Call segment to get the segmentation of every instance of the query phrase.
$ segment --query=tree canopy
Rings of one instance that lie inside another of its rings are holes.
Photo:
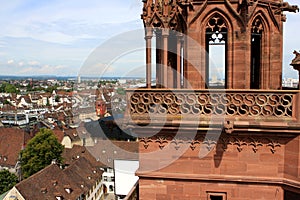
[[[6,192],[12,188],[12,187],[16,185],[18,181],[18,177],[14,174],[11,173],[7,170],[1,170],[0,173],[0,194],[2,194]]]
[[[5,82],[1,84],[0,88],[0,92],[11,93],[19,93],[19,92],[16,87],[16,86],[13,85],[9,83]]]
[[[40,129],[39,133],[33,138],[29,141],[25,149],[21,151],[21,163],[22,175],[24,179],[39,171],[50,164],[54,160],[59,163],[63,162],[62,161],[62,154],[64,146],[60,144],[56,137],[51,130],[47,129]]]

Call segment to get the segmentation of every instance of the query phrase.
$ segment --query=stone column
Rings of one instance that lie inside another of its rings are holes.
[[[162,66],[163,70],[162,68],[163,74],[162,72],[163,76],[164,77],[161,77],[163,81],[162,82],[163,86],[166,87],[167,87],[168,83],[168,74],[167,76],[168,72],[168,43],[169,31],[168,29],[164,29],[162,30],[163,46],[162,45],[163,53]]]
[[[151,88],[151,68],[152,62],[151,64],[152,59],[151,50],[151,43],[153,35],[153,33],[152,28],[147,28],[146,37],[145,36],[146,44],[146,86],[147,88]]]
[[[177,67],[176,72],[177,70],[176,75],[176,88],[181,88],[181,76],[183,72],[181,70],[181,58],[182,40],[183,35],[182,33],[178,33],[177,38]]]
[[[156,87],[161,88],[163,83],[162,82],[162,76],[163,78],[162,71],[162,42],[161,31],[157,30],[156,31]]]

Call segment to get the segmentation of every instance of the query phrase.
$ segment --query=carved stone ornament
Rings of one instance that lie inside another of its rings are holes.
[[[275,138],[267,138],[251,137],[229,136],[221,136],[217,141],[217,138],[209,136],[206,137],[202,136],[193,139],[183,138],[179,138],[175,137],[171,139],[171,137],[169,138],[159,136],[155,136],[150,138],[141,138],[140,141],[146,150],[150,144],[158,143],[159,150],[163,150],[164,147],[168,145],[176,150],[180,149],[182,146],[189,145],[189,147],[193,152],[197,148],[201,148],[202,144],[208,151],[212,151],[218,143],[224,152],[228,150],[228,146],[236,147],[237,152],[242,152],[245,148],[250,149],[256,154],[259,150],[259,149],[264,147],[269,149],[272,154],[275,154],[277,150],[282,147],[281,143]]]
[[[224,129],[225,133],[230,134],[234,131],[234,122],[232,121],[226,121],[224,124]]]
[[[293,54],[295,54],[295,58],[293,59],[291,64],[292,66],[296,65],[300,65],[300,53],[298,51],[294,50]]]
[[[196,140],[191,140],[187,142],[190,144],[191,151],[192,149],[194,151],[196,147],[197,144],[200,144],[200,142]]]
[[[250,142],[251,141],[249,145],[252,146],[252,150],[254,151],[255,154],[258,150],[259,145],[260,146],[264,146],[263,145],[260,141],[253,138],[249,138]]]
[[[153,142],[152,141],[152,139],[145,137],[141,139],[140,138],[140,142],[142,142],[145,149],[147,149],[149,147],[149,143]]]
[[[174,144],[175,145],[175,149],[178,150],[183,143],[183,141],[182,140],[175,137],[171,142],[171,144]]]
[[[205,143],[205,147],[206,147],[208,151],[210,151],[215,147],[217,143],[216,139],[212,138],[205,138],[203,142],[204,145]]]
[[[279,147],[281,147],[281,145],[278,141],[270,139],[269,140],[269,144],[268,142],[267,146],[270,147],[270,151],[274,154],[276,152],[276,148]]]
[[[234,138],[233,146],[234,145],[238,146],[237,147],[237,149],[240,153],[243,149],[243,146],[247,146],[247,142],[242,138]]]
[[[140,115],[150,114],[158,117],[165,114],[173,116],[192,114],[203,115],[217,115],[257,117],[259,116],[264,117],[276,117],[281,118],[283,117],[292,118],[292,110],[293,94],[287,93],[237,93],[233,92],[221,93],[210,93],[206,91],[196,92],[184,92],[175,94],[171,92],[163,91],[150,92],[146,91],[135,91],[130,97],[130,113],[133,119],[135,114],[140,119]],[[286,102],[283,105],[282,102]]]
[[[185,6],[192,6],[191,2],[187,0],[184,1],[182,0],[178,2],[174,0],[144,0],[143,12],[141,16],[144,22],[145,27],[162,28],[169,28],[173,30],[181,31],[182,22],[181,20],[179,24],[179,15],[182,15],[182,7]]]
[[[166,145],[167,143],[168,145],[168,140],[166,138],[162,137],[158,137],[155,142],[159,144],[159,148],[162,150]]]
[[[291,5],[287,2],[282,2],[281,5],[280,9],[283,11],[294,12],[296,13],[298,11],[299,13],[299,9],[297,5]]]

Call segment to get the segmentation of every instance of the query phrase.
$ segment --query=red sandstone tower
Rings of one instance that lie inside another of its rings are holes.
[[[147,88],[127,91],[128,104],[127,117],[134,132],[140,136],[140,167],[136,174],[140,177],[139,186],[139,195],[141,200],[164,199],[239,200],[268,199],[287,200],[300,199],[300,95],[298,90],[282,90],[282,43],[283,23],[285,19],[284,11],[296,12],[298,8],[280,0],[143,0],[144,4],[142,17],[145,27],[147,74]],[[152,58],[156,58],[156,86],[151,88]],[[155,53],[150,49],[156,47]]]

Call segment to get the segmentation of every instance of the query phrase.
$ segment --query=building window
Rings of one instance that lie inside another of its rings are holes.
[[[106,175],[105,177],[104,175],[103,180],[106,181],[108,180]]]
[[[206,59],[206,84],[208,88],[217,87],[225,89],[226,85],[227,51],[227,27],[224,21],[220,15],[216,14],[208,21],[208,23],[206,26],[206,50],[207,54]]]
[[[261,52],[262,44],[261,46],[263,28],[261,20],[258,18],[256,18],[253,22],[251,32],[252,30],[251,37],[251,68],[250,87],[252,89],[258,89],[260,88],[261,76],[260,77],[261,71]]]
[[[113,185],[110,185],[109,187],[109,191],[112,192],[114,191],[114,189]]]
[[[208,192],[207,195],[207,200],[224,200],[228,199],[226,197],[226,193],[211,192]]]
[[[72,189],[70,188],[65,188],[65,190],[69,195],[72,191]]]
[[[207,200],[227,200],[226,195],[226,193],[220,192],[208,192],[207,195]]]
[[[64,197],[62,196],[56,196],[56,199],[59,200],[64,200]]]

